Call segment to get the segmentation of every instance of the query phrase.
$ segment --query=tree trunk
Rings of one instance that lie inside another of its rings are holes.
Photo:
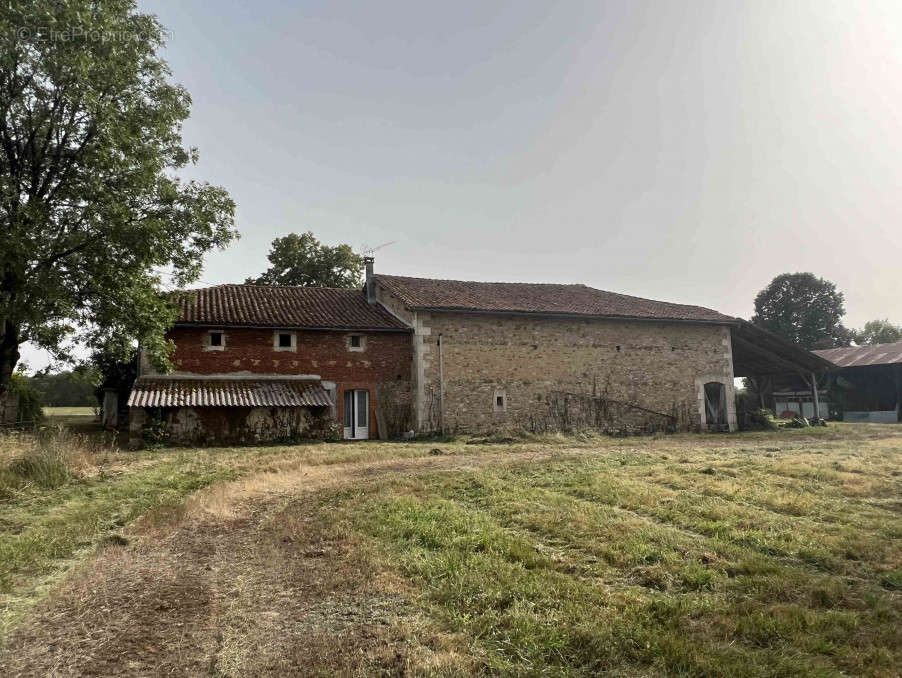
[[[7,419],[13,417],[13,408],[7,407],[7,401],[10,392],[11,378],[20,357],[19,348],[19,329],[7,320],[0,330],[0,423],[9,423]]]

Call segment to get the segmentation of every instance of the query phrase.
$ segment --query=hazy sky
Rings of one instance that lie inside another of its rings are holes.
[[[210,257],[202,280],[208,283],[238,282],[265,269],[272,238],[311,229],[323,242],[363,246],[398,241],[376,254],[376,271],[405,275],[503,281],[578,282],[629,294],[710,307],[748,318],[756,292],[782,271],[810,271],[834,281],[846,295],[847,325],[856,327],[877,316],[902,322],[899,270],[902,248],[902,4],[895,2],[558,2],[233,2],[138,0],[143,9],[156,14],[172,33],[165,57],[195,103],[183,137],[201,153],[190,175],[226,187],[237,203],[241,241]]]

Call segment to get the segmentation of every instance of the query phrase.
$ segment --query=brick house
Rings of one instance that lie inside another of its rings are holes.
[[[364,290],[226,285],[194,291],[182,298],[180,316],[168,336],[175,342],[175,373],[157,376],[143,369],[130,398],[132,430],[139,433],[148,412],[164,420],[181,440],[269,440],[319,434],[336,421],[344,438],[388,437],[402,431],[481,431],[504,425],[544,430],[573,425],[628,428],[736,430],[734,377],[759,378],[788,371],[809,376],[833,366],[827,361],[736,318],[706,308],[644,299],[575,285],[449,281],[375,274],[369,257]]]
[[[176,344],[172,359],[174,371],[166,375],[154,373],[145,359],[129,399],[132,440],[136,443],[149,416],[165,421],[170,437],[181,442],[254,442],[323,437],[335,422],[341,422],[343,438],[383,437],[396,432],[381,428],[408,426],[409,422],[386,419],[385,412],[394,408],[380,405],[380,398],[389,397],[391,406],[408,401],[411,370],[411,330],[381,306],[369,304],[361,290],[223,285],[194,291],[180,296],[179,318],[166,337]]]

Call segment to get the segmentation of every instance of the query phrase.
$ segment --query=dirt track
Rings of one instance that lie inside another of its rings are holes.
[[[456,469],[539,459],[564,454],[587,454],[589,449],[434,457],[334,465],[307,466],[279,473],[265,473],[207,488],[188,500],[183,510],[141,521],[128,532],[129,544],[106,546],[31,616],[13,639],[0,665],[3,676],[201,676],[310,675],[309,666],[331,666],[330,674],[402,675],[406,669],[412,631],[416,629],[418,651],[441,653],[440,640],[429,649],[429,633],[407,608],[403,583],[377,571],[350,536],[336,533],[333,526],[308,519],[315,491],[348,483],[361,484],[389,475]]]

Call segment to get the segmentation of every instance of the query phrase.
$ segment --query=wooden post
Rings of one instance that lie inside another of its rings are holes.
[[[896,396],[896,404],[897,422],[902,422],[902,365],[897,365],[895,372]]]
[[[816,374],[813,371],[811,374],[811,383],[813,399],[814,411],[814,419],[819,422],[820,418],[819,400],[817,378]]]

